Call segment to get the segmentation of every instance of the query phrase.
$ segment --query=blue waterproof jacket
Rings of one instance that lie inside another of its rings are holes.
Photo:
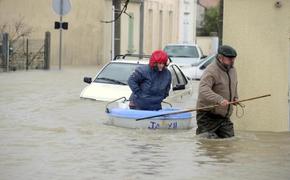
[[[165,68],[161,71],[156,70],[152,69],[149,65],[144,65],[136,68],[132,75],[129,77],[128,82],[130,89],[131,87],[132,93],[130,99],[130,101],[132,101],[136,107],[136,109],[147,110],[159,110],[162,108],[161,105],[162,100],[166,98],[169,94],[170,87],[171,83],[171,75],[170,71],[166,68]]]

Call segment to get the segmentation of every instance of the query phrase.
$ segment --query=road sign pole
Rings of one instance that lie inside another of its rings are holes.
[[[59,16],[60,14],[60,20],[59,25],[57,25],[57,21],[55,25],[55,26],[59,26],[59,34],[60,32],[59,39],[59,70],[61,70],[62,60],[62,35],[63,25],[64,27],[63,20],[63,16],[67,14],[71,9],[71,7],[70,0],[53,0],[53,9]],[[65,27],[64,28],[67,29],[68,23],[65,23]]]
[[[59,70],[61,70],[62,58],[62,19],[63,15],[62,17],[63,11],[63,0],[60,0],[60,12],[61,10],[60,17],[60,33],[59,48]]]
[[[115,56],[114,48],[115,46],[114,42],[115,40],[115,35],[114,37],[115,33],[115,22],[113,21],[111,25],[111,38],[112,36],[111,43],[111,60],[113,60]],[[115,8],[116,7],[112,6],[112,19],[115,19]]]

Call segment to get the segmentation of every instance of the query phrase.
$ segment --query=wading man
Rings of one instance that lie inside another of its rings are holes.
[[[230,119],[233,109],[233,105],[228,102],[234,101],[238,101],[237,84],[237,75],[236,70],[234,66],[235,59],[237,55],[236,50],[230,46],[224,45],[218,48],[218,53],[215,61],[208,66],[205,70],[201,78],[199,86],[198,98],[197,103],[197,108],[201,108],[209,106],[218,104],[219,106],[211,109],[207,109],[197,112],[196,118],[198,127],[195,134],[208,138],[228,138],[234,136],[234,129],[233,124]]]

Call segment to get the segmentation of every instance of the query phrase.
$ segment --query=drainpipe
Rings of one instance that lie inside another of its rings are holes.
[[[141,0],[140,5],[140,27],[139,34],[140,32],[139,37],[139,59],[142,59],[143,58],[144,50],[144,0]]]
[[[218,30],[219,46],[222,45],[223,41],[223,12],[224,0],[220,0],[219,7],[219,15]]]

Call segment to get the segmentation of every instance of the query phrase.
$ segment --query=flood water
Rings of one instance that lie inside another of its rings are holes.
[[[0,73],[0,180],[70,180],[79,179],[83,180],[122,179],[126,180],[145,179],[177,180],[206,179],[253,179],[257,180],[290,179],[290,133],[250,132],[236,132],[236,137],[228,140],[209,140],[197,138],[194,133],[195,129],[174,131],[164,130],[151,130],[129,129],[105,125],[106,116],[104,111],[106,103],[80,99],[79,94],[86,84],[82,82],[83,76],[93,76],[97,72],[97,68],[89,67],[64,67],[62,71],[56,70]],[[195,108],[196,93],[182,106],[190,108]],[[199,83],[194,81],[195,86]]]

